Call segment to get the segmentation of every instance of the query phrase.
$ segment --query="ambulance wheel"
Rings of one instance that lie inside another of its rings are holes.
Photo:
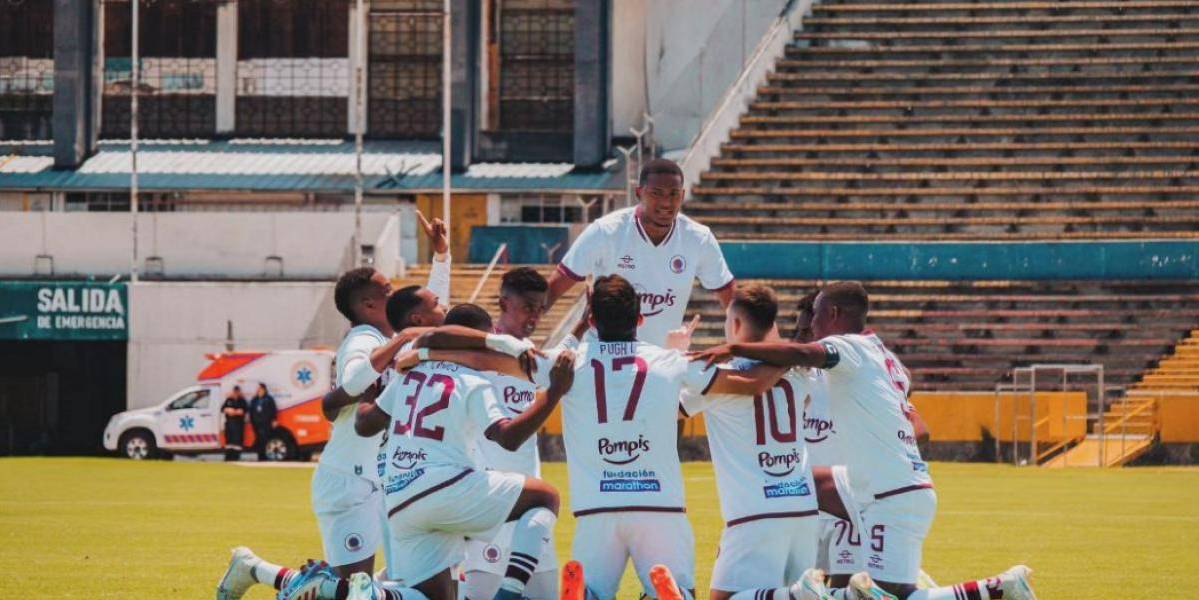
[[[264,448],[264,453],[267,461],[276,462],[290,460],[297,456],[297,445],[290,435],[286,431],[276,430],[270,434],[266,441]]]
[[[156,458],[158,452],[153,434],[149,431],[143,429],[127,431],[122,435],[118,444],[119,451],[125,456],[130,459],[137,460],[144,460]]]

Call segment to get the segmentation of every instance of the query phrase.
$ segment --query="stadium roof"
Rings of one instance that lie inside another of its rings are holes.
[[[337,193],[354,191],[355,155],[353,143],[341,140],[263,139],[234,139],[230,140],[149,140],[140,142],[138,156],[139,187],[146,191],[291,191]],[[50,143],[0,142],[0,190],[51,191],[126,191],[130,188],[131,155],[129,142],[100,142],[96,153],[75,170],[54,170]],[[571,163],[478,163],[451,177],[454,190],[499,192],[516,191],[594,192],[623,189],[624,183],[619,169],[596,171],[578,169]],[[439,192],[442,185],[440,142],[369,141],[364,144],[363,167],[365,193]]]

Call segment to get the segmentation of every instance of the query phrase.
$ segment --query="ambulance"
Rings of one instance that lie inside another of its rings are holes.
[[[174,454],[204,454],[224,451],[224,417],[221,407],[235,386],[239,385],[248,404],[261,382],[266,385],[277,406],[277,426],[271,433],[265,445],[267,459],[275,461],[305,459],[326,443],[330,436],[331,424],[321,413],[321,399],[331,388],[334,353],[328,350],[295,350],[267,352],[235,352],[205,355],[211,362],[198,374],[196,384],[181,389],[156,406],[119,413],[110,418],[103,435],[103,447],[132,459],[169,457]],[[247,414],[244,444],[248,450],[256,441]]]

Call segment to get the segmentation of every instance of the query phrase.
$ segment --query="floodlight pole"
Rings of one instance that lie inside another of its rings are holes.
[[[138,90],[140,83],[139,11],[140,0],[132,0],[132,4],[131,79],[130,145],[131,167],[130,196],[130,208],[132,224],[131,282],[138,283],[138,222],[139,204],[138,200],[139,190],[138,163],[138,115],[139,111]]]
[[[450,206],[451,198],[451,178],[452,174],[451,147],[452,115],[451,106],[452,74],[451,61],[452,35],[451,0],[443,0],[443,27],[442,96],[442,198],[443,202],[442,219],[446,228],[447,241],[452,243],[451,214]]]
[[[366,43],[366,18],[363,0],[356,0],[354,28],[357,34],[355,38],[354,82],[355,90],[354,122],[355,136],[355,187],[354,191],[355,221],[353,240],[353,267],[356,268],[362,265],[362,228],[363,182],[362,164],[363,156],[364,114],[365,72],[364,67]]]

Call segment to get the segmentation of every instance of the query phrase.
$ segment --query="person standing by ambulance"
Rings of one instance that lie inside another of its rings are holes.
[[[277,406],[264,383],[260,383],[254,397],[250,402],[249,406],[251,423],[255,436],[255,448],[260,462],[266,460],[266,441],[273,430],[277,425]]]
[[[231,394],[225,401],[222,408],[225,419],[225,461],[237,461],[244,446],[245,416],[248,406],[239,386],[234,386]]]

